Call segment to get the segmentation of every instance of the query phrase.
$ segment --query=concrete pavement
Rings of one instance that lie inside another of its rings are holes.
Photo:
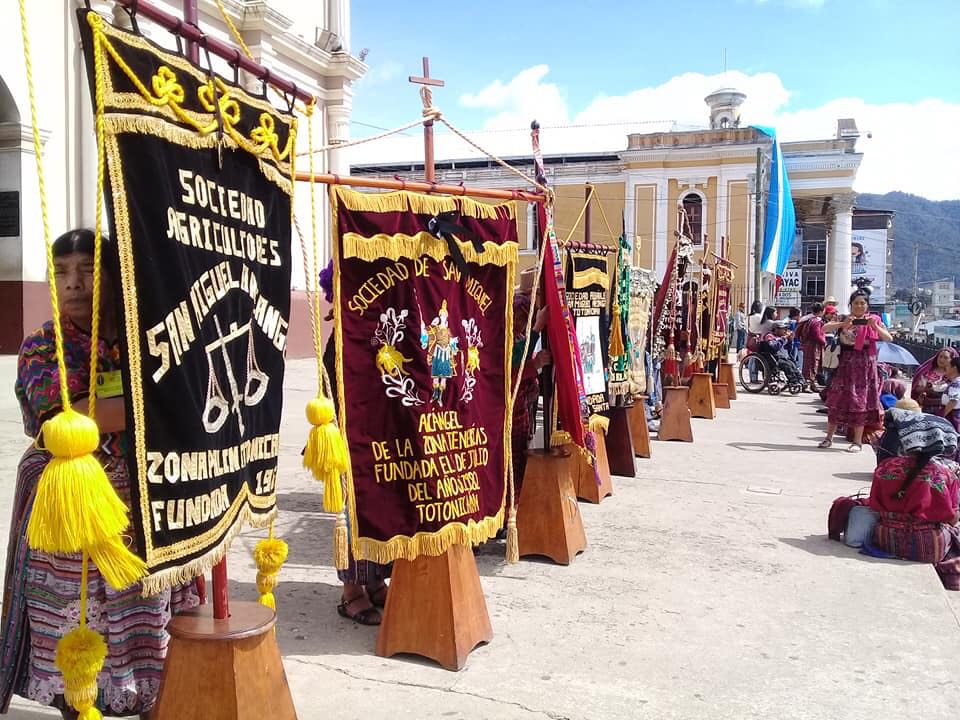
[[[413,657],[382,659],[373,654],[377,630],[355,625],[336,616],[339,588],[331,561],[332,518],[321,511],[321,489],[300,467],[300,450],[307,430],[302,407],[315,390],[311,362],[295,361],[288,364],[279,497],[281,513],[277,532],[291,543],[278,591],[280,644],[299,715],[302,719],[501,718],[534,719],[673,718],[940,718],[952,713],[959,603],[943,590],[931,566],[870,559],[825,538],[827,509],[834,498],[869,486],[873,455],[817,450],[825,418],[816,414],[810,397],[741,396],[714,421],[694,420],[695,444],[654,442],[652,459],[638,461],[636,479],[615,478],[615,494],[598,506],[581,505],[589,546],[569,568],[532,560],[505,566],[502,543],[481,547],[477,560],[496,638],[473,652],[464,671],[452,673]],[[0,469],[9,480],[0,496],[0,538],[5,539],[17,460],[25,445],[12,390],[0,396]],[[229,559],[233,599],[256,599],[251,550],[262,532],[246,532],[234,543]],[[18,700],[10,717],[27,720],[49,717],[48,712]],[[1,358],[0,383],[13,388],[13,359]]]

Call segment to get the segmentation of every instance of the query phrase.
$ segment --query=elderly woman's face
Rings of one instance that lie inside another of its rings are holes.
[[[84,253],[75,252],[54,259],[55,280],[60,308],[71,321],[85,329],[89,329],[91,324],[94,262],[92,256]]]

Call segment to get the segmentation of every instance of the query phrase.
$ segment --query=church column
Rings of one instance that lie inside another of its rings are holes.
[[[833,217],[830,235],[827,245],[825,292],[827,297],[832,296],[836,299],[841,309],[845,309],[847,300],[851,291],[852,206],[848,199],[840,203],[834,202],[835,211]]]
[[[342,51],[349,52],[350,38],[350,11],[349,0],[327,0],[329,11],[328,30],[337,35],[340,41]]]
[[[351,111],[350,97],[343,97],[344,102],[324,106],[325,111],[328,143],[333,144],[341,144],[349,141],[349,131]],[[350,168],[345,152],[340,150],[331,150],[328,154],[328,172],[341,175],[349,175]]]

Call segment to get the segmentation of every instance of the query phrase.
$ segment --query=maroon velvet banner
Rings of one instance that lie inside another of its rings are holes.
[[[332,192],[335,256],[334,294],[339,422],[349,448],[348,497],[354,557],[382,562],[444,552],[450,544],[474,544],[494,536],[503,523],[506,470],[509,459],[509,401],[513,282],[518,251],[514,204],[486,205],[464,198],[438,198],[408,193],[369,194],[334,186]]]

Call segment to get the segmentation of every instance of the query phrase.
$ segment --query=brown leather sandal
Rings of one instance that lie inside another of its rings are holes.
[[[381,624],[382,618],[378,609],[374,606],[362,609],[355,612],[350,613],[350,606],[360,600],[365,599],[365,595],[361,594],[349,600],[342,599],[341,603],[337,607],[338,614],[342,617],[353,621],[358,624],[366,626],[377,626]]]
[[[389,587],[386,583],[382,583],[380,586],[374,589],[367,587],[367,593],[371,603],[376,607],[381,608],[385,607]]]

